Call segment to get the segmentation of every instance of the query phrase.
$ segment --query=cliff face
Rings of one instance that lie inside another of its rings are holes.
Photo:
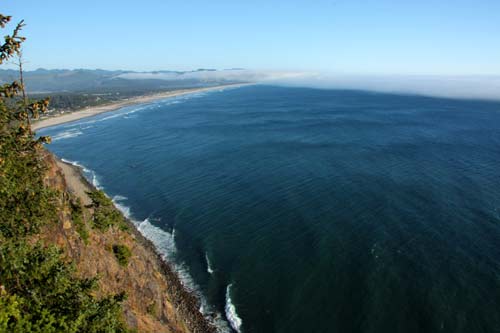
[[[99,277],[99,289],[96,296],[125,292],[127,296],[123,306],[125,320],[129,327],[140,332],[215,332],[214,328],[208,324],[198,310],[199,304],[195,297],[184,289],[176,275],[157,255],[152,244],[141,235],[129,221],[128,228],[111,227],[105,231],[90,228],[90,223],[93,212],[91,208],[83,208],[83,220],[89,236],[84,240],[78,231],[78,227],[72,219],[71,208],[67,203],[72,199],[79,198],[86,206],[91,202],[86,192],[94,190],[81,176],[77,169],[55,159],[51,154],[47,153],[44,157],[49,167],[45,180],[46,184],[58,190],[61,194],[61,208],[59,212],[60,223],[46,228],[39,236],[46,242],[56,244],[62,248],[67,258],[75,264],[79,277]],[[126,245],[131,251],[131,256],[126,265],[120,265],[113,251],[114,244]]]

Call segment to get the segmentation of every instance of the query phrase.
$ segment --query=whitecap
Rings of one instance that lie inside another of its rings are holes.
[[[126,197],[116,195],[114,199],[115,206],[134,224],[139,232],[146,238],[151,241],[162,258],[173,268],[182,284],[186,289],[195,294],[200,302],[200,307],[199,311],[211,322],[219,333],[226,333],[230,332],[229,327],[220,314],[214,311],[203,296],[200,290],[189,273],[188,267],[183,263],[178,263],[175,259],[175,255],[177,251],[175,243],[175,228],[170,232],[156,226],[151,223],[153,219],[149,217],[142,221],[138,221],[133,218],[129,207],[118,201],[124,201],[116,199]]]
[[[127,197],[119,195],[115,195],[113,198],[113,201],[123,201],[128,199]]]
[[[107,113],[107,112],[103,115],[97,115],[89,118],[85,118],[79,121],[77,125],[84,126],[82,129],[92,128],[94,124],[108,120],[120,117],[127,118],[127,116],[136,112],[146,109],[149,105],[142,105],[138,107],[126,107]],[[74,127],[74,124],[70,125]]]
[[[83,132],[78,129],[69,129],[71,130],[64,131],[56,134],[51,137],[52,139],[52,141],[57,141],[65,139],[73,138],[81,135]]]
[[[104,121],[126,115],[127,114],[123,114],[119,113],[121,114],[115,114],[111,115],[101,118],[98,120],[95,121],[99,122]]]
[[[205,257],[207,266],[207,272],[211,274],[215,273],[214,272],[214,270],[209,259],[208,253],[205,253]]]
[[[155,226],[151,223],[150,218],[147,218],[141,222],[133,221],[140,232],[148,239],[153,243],[162,256],[166,259],[172,260],[176,250],[174,235],[160,228]],[[129,211],[128,207],[126,211]]]
[[[112,200],[116,208],[128,219],[132,222],[140,233],[146,238],[151,241],[160,255],[173,269],[176,273],[183,286],[197,297],[200,302],[200,307],[199,311],[204,315],[207,320],[211,322],[219,333],[229,333],[230,329],[227,322],[223,318],[206,300],[198,287],[189,273],[188,267],[183,263],[178,263],[175,258],[177,250],[175,243],[175,228],[170,232],[156,226],[150,222],[155,219],[149,217],[142,221],[135,220],[131,212],[131,208],[124,203],[128,198],[121,195],[114,195]],[[65,159],[60,159],[64,162],[73,165],[82,169],[86,178],[91,179],[92,183],[96,188],[101,189],[96,173],[78,162]]]
[[[124,205],[114,198],[112,200],[116,208],[128,219],[130,219],[131,215],[130,209],[129,207]]]
[[[226,322],[223,320],[221,315],[214,311],[203,296],[200,290],[189,273],[188,267],[184,264],[175,262],[175,256],[177,249],[175,243],[175,229],[170,233],[152,224],[150,218],[146,218],[143,222],[138,222],[131,219],[136,225],[141,234],[152,242],[157,250],[160,254],[163,260],[169,263],[176,273],[184,287],[191,292],[195,294],[200,302],[200,307],[199,311],[214,325],[218,332],[223,333],[231,332]]]
[[[132,117],[128,117],[128,116],[137,112],[149,109],[156,108],[166,105],[177,104],[182,103],[190,99],[204,97],[212,93],[222,92],[226,90],[239,88],[237,87],[225,87],[217,90],[213,90],[197,92],[189,92],[184,95],[167,97],[155,101],[147,102],[133,106],[126,106],[110,112],[106,112],[107,115],[101,116],[97,115],[88,119],[79,120],[77,124],[78,126],[87,125],[86,127],[82,127],[82,129],[93,127],[89,125],[120,117],[127,119]],[[72,123],[62,127],[72,127],[76,125]],[[76,128],[70,131],[77,131]],[[78,135],[84,134],[80,132]]]
[[[231,292],[232,284],[227,285],[226,294],[226,301],[225,310],[226,316],[230,324],[230,325],[236,332],[241,333],[242,320],[238,315],[236,311],[236,308],[231,298]]]
[[[92,185],[96,188],[100,190],[103,190],[103,188],[100,183],[99,181],[96,173],[92,171],[92,175],[91,179]]]

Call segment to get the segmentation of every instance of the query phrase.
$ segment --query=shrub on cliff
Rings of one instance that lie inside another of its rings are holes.
[[[107,229],[111,226],[116,225],[120,226],[123,222],[123,219],[120,213],[115,208],[111,199],[107,197],[103,191],[98,190],[90,192],[87,192],[92,202],[92,204],[88,207],[93,209],[93,226],[98,229],[103,231]]]
[[[123,245],[115,244],[112,248],[114,254],[118,261],[121,266],[127,266],[130,258],[132,254],[130,250],[127,246]]]
[[[121,301],[125,298],[123,294],[97,299],[91,295],[97,286],[96,279],[74,279],[75,270],[73,266],[62,260],[60,250],[54,246],[46,247],[40,244],[31,245],[25,242],[16,242],[8,241],[0,245],[0,280],[5,294],[0,301],[9,306],[0,308],[0,327],[7,327],[7,331],[32,332],[39,331],[34,327],[39,327],[41,332],[118,332],[125,331],[119,315]]]
[[[76,229],[85,244],[88,244],[89,234],[86,224],[85,224],[82,204],[80,198],[73,199],[69,202],[71,210],[71,218]]]

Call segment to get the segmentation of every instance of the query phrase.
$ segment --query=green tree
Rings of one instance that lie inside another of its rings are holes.
[[[35,119],[48,108],[48,99],[37,101],[30,101],[26,95],[22,75],[22,61],[20,61],[20,80],[0,87],[0,333],[7,332],[122,332],[126,330],[122,321],[121,303],[125,296],[121,294],[98,298],[92,296],[96,286],[96,279],[86,279],[76,278],[74,266],[64,260],[60,249],[40,243],[35,243],[30,236],[39,232],[42,226],[59,222],[57,212],[65,203],[61,194],[45,185],[43,179],[47,169],[43,156],[45,152],[42,144],[51,142],[48,137],[36,138],[31,129],[31,119]],[[24,25],[22,21],[14,29],[12,34],[5,36],[4,42],[0,47],[0,64],[4,64],[10,58],[21,55],[21,46],[25,38],[19,35]],[[0,28],[5,28],[11,17],[0,14]],[[75,218],[79,219],[83,217],[76,204],[73,211]]]
[[[51,142],[48,137],[35,138],[31,130],[30,118],[37,118],[41,112],[46,112],[49,103],[48,99],[30,102],[24,98],[16,98],[21,91],[25,97],[23,84],[19,81],[0,86],[0,221],[0,235],[11,237],[16,237],[38,232],[39,222],[53,216],[54,212],[53,205],[54,193],[43,185],[43,180],[41,176],[45,171],[45,166],[40,161],[40,151],[44,142]],[[21,21],[15,28],[12,34],[4,37],[4,42],[0,47],[0,64],[21,53],[21,43],[26,39],[18,35],[25,24]],[[11,18],[0,14],[0,27],[4,28]]]
[[[103,298],[99,300],[92,296],[92,292],[97,288],[97,279],[74,279],[74,267],[61,259],[61,251],[54,246],[46,247],[39,243],[32,245],[22,241],[20,242],[6,242],[0,246],[0,279],[2,286],[11,296],[3,297],[6,308],[0,307],[0,327],[6,327],[10,329],[23,328],[22,332],[39,331],[34,327],[43,327],[42,332],[115,332],[125,331],[120,318],[120,304],[124,298],[123,294]]]

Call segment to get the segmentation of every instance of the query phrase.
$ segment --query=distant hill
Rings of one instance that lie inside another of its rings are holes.
[[[231,70],[199,69],[195,71],[160,71],[148,72],[118,71],[79,69],[72,70],[58,69],[49,70],[45,69],[38,69],[33,71],[26,71],[24,75],[27,90],[32,93],[91,92],[107,92],[136,93],[152,91],[176,89],[242,82],[247,82],[244,76],[240,77],[234,73],[239,71],[243,73],[244,69]],[[17,70],[0,70],[0,84],[10,82],[18,77]]]

